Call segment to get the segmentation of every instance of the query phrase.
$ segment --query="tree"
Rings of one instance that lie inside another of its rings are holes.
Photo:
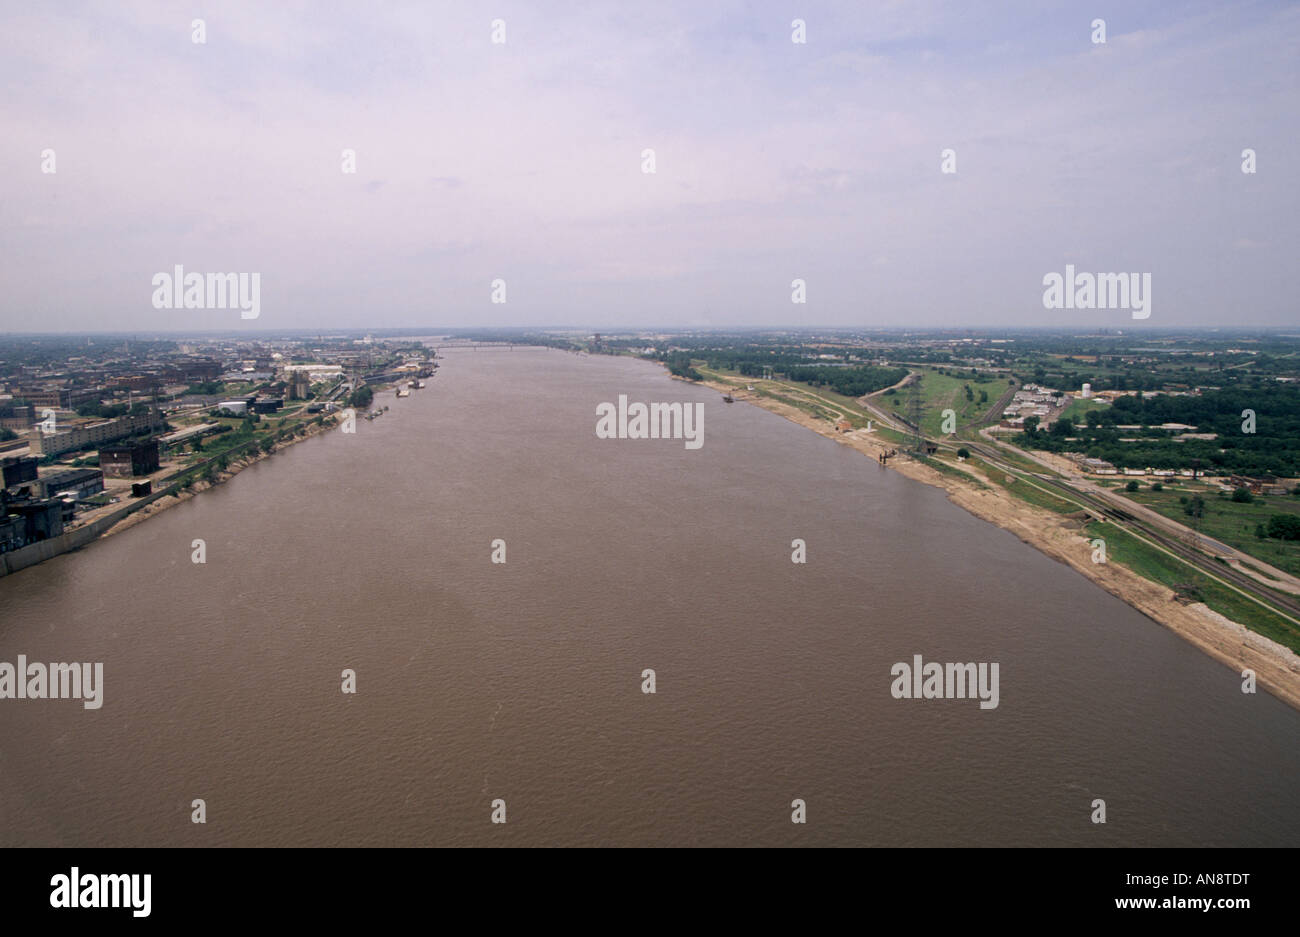
[[[1162,483],[1156,482],[1151,485],[1152,491],[1158,492],[1163,491],[1164,487]]]
[[[1052,426],[1050,431],[1052,435],[1059,437],[1068,437],[1072,435],[1074,430],[1073,422],[1068,418],[1063,416],[1055,421]]]
[[[971,454],[969,450],[964,447],[962,447],[957,450],[957,456],[962,459],[969,459]]]
[[[1268,536],[1272,538],[1286,540],[1300,540],[1300,516],[1292,514],[1278,514],[1270,518],[1266,529]]]
[[[1184,513],[1189,516],[1195,518],[1202,518],[1204,514],[1205,503],[1203,498],[1199,494],[1191,497],[1184,506]]]
[[[1140,486],[1138,482],[1134,480],[1130,480],[1125,486],[1125,490],[1129,492],[1137,492]]]
[[[105,406],[102,402],[96,401],[83,404],[75,408],[75,412],[80,416],[87,417],[114,418],[126,414],[128,407],[123,404]]]
[[[1254,499],[1248,487],[1242,486],[1235,489],[1231,497],[1232,501],[1238,503],[1251,503]]]
[[[1036,433],[1040,420],[1038,416],[1031,415],[1024,418],[1024,432],[1026,436],[1032,436]]]

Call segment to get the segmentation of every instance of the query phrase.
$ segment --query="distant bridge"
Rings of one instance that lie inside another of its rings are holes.
[[[482,342],[460,341],[446,341],[438,344],[435,348],[435,354],[439,349],[446,348],[470,348],[476,350],[480,348],[502,348],[513,349],[516,343],[506,342]]]

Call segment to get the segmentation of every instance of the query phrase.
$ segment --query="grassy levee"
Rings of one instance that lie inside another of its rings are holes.
[[[1025,502],[1061,514],[1069,514],[1081,510],[1080,506],[1053,494],[1036,485],[1032,479],[1018,474],[1009,475],[1005,470],[992,466],[980,459],[974,457],[970,462],[981,470],[993,484]]]
[[[964,482],[981,490],[990,490],[988,486],[968,472],[960,469],[949,463],[946,459],[935,456],[921,456],[913,455],[911,457],[943,474],[961,479]]]
[[[854,429],[866,429],[870,422],[874,434],[883,442],[897,444],[903,441],[903,435],[882,425],[878,419],[858,403],[856,399],[839,394],[826,388],[813,389],[797,382],[770,380],[742,376],[731,370],[716,370],[697,364],[696,369],[708,379],[733,385],[737,390],[776,400],[830,422],[846,419]],[[751,385],[756,389],[752,393],[744,389]]]
[[[1185,591],[1189,585],[1195,590],[1191,598],[1198,598],[1215,611],[1295,651],[1300,652],[1300,627],[1249,599],[1194,570],[1180,560],[1140,540],[1113,524],[1094,521],[1085,527],[1088,536],[1105,540],[1107,560],[1119,562],[1145,578],[1169,587],[1172,591]]]

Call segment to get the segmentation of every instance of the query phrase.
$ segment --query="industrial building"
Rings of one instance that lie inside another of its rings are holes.
[[[15,405],[10,402],[0,403],[0,428],[9,429],[14,431],[25,432],[36,422],[34,407],[26,405]]]
[[[34,407],[72,410],[84,404],[98,402],[103,394],[103,389],[92,387],[46,387],[34,385],[19,385],[14,388],[14,396],[25,400]]]
[[[145,412],[111,419],[58,431],[48,434],[34,429],[30,434],[30,450],[33,455],[56,455],[118,440],[130,436],[159,431],[165,429],[165,423],[159,412],[152,407]]]
[[[311,376],[307,371],[299,370],[293,370],[286,373],[285,383],[289,400],[305,400],[310,396]]]
[[[209,422],[185,428],[160,437],[158,441],[161,447],[160,456],[166,451],[170,451],[175,447],[184,445],[199,437],[213,433],[223,425],[218,422]]]
[[[63,533],[64,506],[57,501],[45,500],[38,501],[27,500],[6,503],[4,516],[0,518],[0,552],[9,552],[39,541],[56,537]]]
[[[159,442],[156,438],[148,440],[139,440],[103,447],[99,451],[99,465],[105,477],[118,478],[126,478],[151,474],[160,468]]]
[[[36,480],[38,473],[37,466],[39,461],[34,457],[10,457],[4,459],[2,464],[3,480],[3,487],[8,488]]]
[[[75,498],[79,500],[90,497],[104,490],[103,472],[97,469],[77,468],[52,473],[38,478],[34,484],[35,493],[38,498],[51,498],[62,492],[68,491],[74,493]]]

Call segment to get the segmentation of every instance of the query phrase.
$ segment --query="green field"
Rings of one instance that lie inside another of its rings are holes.
[[[942,374],[935,370],[923,370],[920,379],[922,413],[921,424],[924,434],[935,439],[943,436],[943,410],[954,409],[958,428],[981,417],[1008,388],[1005,380],[993,379],[980,382],[974,378]],[[890,398],[899,400],[898,407],[891,406],[891,411],[907,417],[907,402],[911,389],[909,385]],[[987,393],[988,399],[981,404],[979,396],[981,389]],[[969,385],[973,399],[968,401],[965,389]]]
[[[1145,482],[1139,492],[1124,492],[1126,496],[1178,522],[1191,526],[1194,520],[1186,514],[1178,498],[1199,493],[1205,502],[1204,516],[1196,521],[1196,528],[1202,533],[1294,575],[1300,575],[1300,542],[1257,538],[1254,533],[1257,525],[1267,525],[1269,517],[1279,513],[1300,514],[1300,498],[1293,496],[1257,496],[1252,503],[1239,503],[1199,485],[1154,492]]]
[[[1065,410],[1062,416],[1069,419],[1076,424],[1085,422],[1087,411],[1106,409],[1109,405],[1094,398],[1084,399],[1076,398]]]
[[[943,474],[959,478],[967,484],[981,490],[988,490],[989,486],[982,482],[970,472],[958,467],[955,461],[956,457],[954,453],[943,450],[934,456],[919,456],[917,460]],[[972,465],[973,461],[967,461],[966,465]]]
[[[1008,463],[1013,467],[1032,473],[1045,472],[1044,467],[1023,456],[1017,451],[1004,447],[998,447],[997,451],[1000,459]]]
[[[1230,588],[1214,581],[1175,558],[1108,523],[1092,523],[1085,528],[1087,536],[1105,540],[1108,560],[1118,562],[1144,577],[1178,591],[1185,591],[1190,586],[1198,594],[1191,596],[1201,600],[1212,609],[1237,622],[1296,651],[1300,651],[1300,627]]]
[[[990,465],[978,458],[972,458],[969,463],[984,473],[988,480],[1023,501],[1059,514],[1069,514],[1081,510],[1081,506],[1057,496],[1035,484],[1032,479],[1014,474],[1010,475],[1005,471]]]

